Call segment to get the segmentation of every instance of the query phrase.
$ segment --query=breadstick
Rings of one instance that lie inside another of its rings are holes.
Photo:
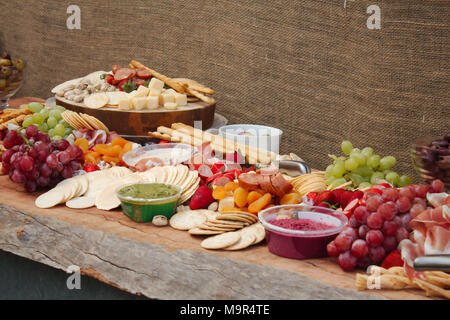
[[[215,100],[211,97],[207,96],[200,92],[189,87],[187,89],[186,87],[186,92],[191,95],[196,97],[205,102],[209,104],[211,104],[215,103]]]
[[[425,281],[418,279],[414,279],[414,283],[418,285],[419,287],[425,291],[427,296],[434,296],[443,297],[447,299],[450,299],[450,290],[446,290]]]
[[[185,87],[185,86],[174,80],[169,77],[166,76],[157,72],[157,71],[153,70],[148,67],[145,66],[141,63],[134,60],[133,59],[130,63],[130,64],[137,68],[144,68],[151,72],[152,76],[153,76],[162,81],[167,85],[174,89],[176,91],[183,94],[186,92]]]
[[[158,132],[148,132],[149,135],[162,140],[165,140],[173,142],[178,142],[174,140],[171,136],[164,134],[162,134]]]
[[[374,285],[378,284],[380,287],[376,289],[403,289],[409,286],[414,286],[414,284],[410,282],[408,278],[393,274],[383,274],[377,277],[372,275],[356,274],[356,280],[355,285],[357,290],[364,290],[369,288],[369,283],[373,283]],[[369,280],[373,279],[376,281],[372,282]],[[375,282],[379,281],[378,283]],[[371,277],[371,279],[368,278]]]
[[[270,164],[272,161],[277,159],[277,155],[275,153],[265,150],[238,143],[222,137],[218,135],[214,135],[204,132],[203,131],[181,123],[175,123],[171,125],[174,129],[185,132],[193,136],[199,136],[203,137],[208,141],[213,141],[219,144],[229,146],[234,146],[234,151],[240,151],[248,159],[249,163],[254,163],[257,161],[264,164]]]
[[[214,90],[204,85],[197,82],[197,81],[185,78],[175,78],[174,80],[183,84],[185,84],[190,88],[202,93],[210,95],[214,94]]]

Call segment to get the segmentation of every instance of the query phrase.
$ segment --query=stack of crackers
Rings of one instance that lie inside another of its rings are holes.
[[[23,108],[25,109],[5,109],[0,111],[0,131],[7,129],[9,123],[10,124],[14,124],[20,126],[24,120],[28,115],[32,113],[28,108]]]
[[[145,179],[145,180],[160,183],[164,183],[171,184],[179,186],[183,190],[180,198],[179,203],[181,204],[185,202],[190,199],[197,189],[199,187],[200,179],[196,170],[190,171],[188,167],[184,165],[180,164],[176,166],[168,166],[154,167],[144,172],[136,173]]]
[[[245,212],[228,212],[224,213],[208,210],[184,210],[175,214],[169,221],[170,226],[176,229],[188,231],[191,235],[207,235],[211,236],[202,241],[201,246],[206,249],[213,249],[236,250],[244,249],[260,242],[265,238],[265,231],[263,226],[258,222],[258,218],[253,214]]]
[[[294,186],[294,189],[301,197],[311,192],[321,192],[326,190],[327,188],[325,176],[325,173],[321,171],[313,171],[309,174],[304,174],[292,179],[287,180]]]
[[[74,112],[70,110],[65,110],[61,115],[64,120],[72,127],[77,130],[85,128],[91,130],[105,130],[108,134],[109,130],[101,121],[94,117],[83,113]]]
[[[133,69],[144,68],[151,72],[152,76],[164,82],[168,86],[172,88],[179,93],[183,94],[187,94],[188,98],[188,102],[192,102],[201,100],[209,104],[215,103],[215,101],[210,95],[214,94],[214,90],[204,85],[197,82],[197,81],[185,78],[171,78],[160,73],[148,67],[137,61],[133,60],[129,63],[129,67]]]

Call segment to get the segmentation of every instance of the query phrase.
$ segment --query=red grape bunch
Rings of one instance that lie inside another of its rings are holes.
[[[40,132],[35,125],[30,125],[24,130],[12,130],[7,133],[3,141],[4,146],[7,150],[2,155],[2,169],[4,174],[8,174],[11,180],[17,183],[22,184],[28,192],[34,192],[40,187],[52,187],[62,180],[72,177],[75,171],[81,169],[84,162],[84,155],[82,150],[77,146],[70,144],[67,140],[63,139],[52,141],[47,133]]]
[[[399,242],[404,239],[409,238],[411,230],[409,224],[411,218],[416,216],[427,208],[426,196],[427,192],[436,193],[443,192],[444,184],[439,180],[434,180],[429,187],[423,184],[406,186],[399,189],[394,188],[372,189],[366,192],[363,199],[366,202],[355,209],[347,227],[332,241],[327,246],[327,251],[330,256],[338,257],[338,263],[344,271],[350,271],[357,267],[364,268],[370,265],[380,264],[389,253],[397,248]]]

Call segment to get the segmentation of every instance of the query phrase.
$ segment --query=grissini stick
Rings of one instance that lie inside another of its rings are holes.
[[[130,63],[130,64],[137,68],[144,68],[151,72],[152,76],[153,76],[164,82],[164,83],[172,88],[176,91],[182,94],[186,93],[185,86],[176,81],[171,78],[164,75],[154,70],[147,67],[141,63],[134,60],[133,59]]]

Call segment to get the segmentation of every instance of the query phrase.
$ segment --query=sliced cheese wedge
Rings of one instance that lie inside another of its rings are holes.
[[[88,107],[94,109],[99,109],[103,107],[107,104],[109,100],[108,96],[105,93],[101,92],[99,93],[95,93],[88,96],[84,99],[84,104]]]

